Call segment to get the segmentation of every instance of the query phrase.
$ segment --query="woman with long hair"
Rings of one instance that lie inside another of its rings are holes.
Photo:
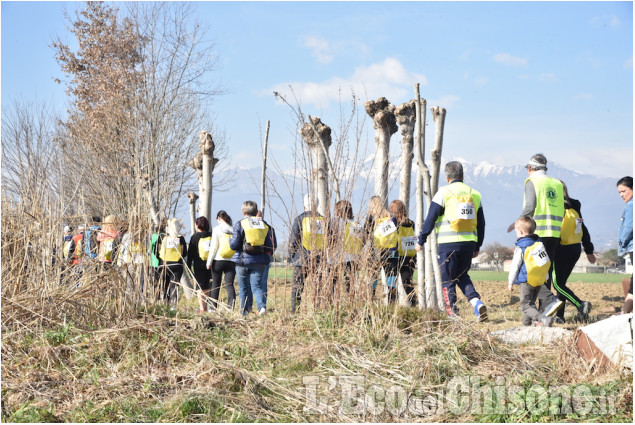
[[[207,268],[206,263],[210,254],[211,236],[209,229],[209,222],[206,217],[202,216],[196,219],[195,224],[196,233],[192,235],[188,248],[187,261],[187,267],[192,270],[197,285],[199,308],[200,313],[207,311],[207,301],[210,294],[210,280],[211,274],[209,269]]]
[[[234,284],[236,273],[235,264],[231,259],[235,251],[229,247],[229,240],[233,233],[233,225],[231,217],[224,210],[220,210],[217,215],[217,221],[218,225],[213,229],[211,238],[210,253],[207,262],[207,268],[211,269],[212,283],[210,297],[213,309],[217,309],[220,292],[221,284],[224,274],[225,286],[228,298],[227,303],[231,310],[234,306],[236,295]]]
[[[553,284],[558,296],[559,300],[566,303],[556,314],[556,323],[564,323],[564,313],[567,300],[578,309],[578,319],[587,320],[591,307],[591,303],[580,299],[567,285],[567,281],[580,256],[583,247],[588,259],[591,264],[595,263],[594,247],[591,241],[590,235],[582,217],[580,201],[570,198],[566,185],[562,181],[565,206],[565,213],[562,224],[560,241],[553,260],[555,277]]]
[[[384,271],[386,279],[386,284],[388,288],[388,301],[393,303],[396,299],[396,278],[398,266],[398,226],[397,221],[385,207],[384,201],[378,196],[374,196],[370,199],[369,206],[369,215],[365,225],[366,235],[372,235],[373,245],[377,252],[379,257],[380,267]],[[376,284],[373,284],[373,297],[374,293]]]
[[[171,310],[175,310],[178,303],[178,284],[182,276],[183,272],[184,259],[187,254],[187,247],[185,238],[179,233],[181,226],[177,218],[170,218],[167,223],[165,235],[160,234],[156,247],[157,251],[156,254],[160,261],[159,270],[161,286],[159,291],[156,297],[162,297],[169,306]]]
[[[416,265],[416,238],[414,229],[415,225],[408,217],[405,205],[401,200],[393,200],[389,207],[389,211],[397,221],[398,245],[398,263],[397,268],[409,303],[412,307],[416,305],[415,292],[412,279]]]

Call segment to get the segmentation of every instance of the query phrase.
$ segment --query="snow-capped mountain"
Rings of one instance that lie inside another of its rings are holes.
[[[515,233],[507,233],[507,228],[520,214],[523,204],[524,182],[528,175],[524,165],[498,165],[485,162],[473,163],[458,159],[463,163],[465,182],[481,192],[486,222],[485,245],[496,241],[511,246],[515,241]],[[548,163],[548,175],[562,180],[567,184],[570,196],[580,201],[582,205],[582,214],[597,252],[616,247],[616,236],[623,205],[615,186],[617,179],[601,178],[567,169],[556,163]],[[307,173],[291,171],[278,172],[268,167],[267,204],[266,219],[275,227],[280,239],[286,239],[291,221],[302,209],[301,203],[302,195],[306,190],[307,183],[301,176]],[[238,178],[228,191],[214,193],[213,212],[224,209],[235,219],[240,218],[240,205],[247,199],[260,203],[260,184],[261,168],[255,168],[238,170]],[[360,221],[365,217],[369,198],[373,195],[374,174],[372,159],[363,162],[362,168],[351,174],[355,178],[340,181],[342,197],[351,201],[355,213]],[[400,160],[397,156],[391,164],[389,187],[389,199],[398,199]],[[415,219],[415,169],[413,164],[412,195],[410,209],[410,217]],[[446,183],[443,170],[440,177],[440,186]]]

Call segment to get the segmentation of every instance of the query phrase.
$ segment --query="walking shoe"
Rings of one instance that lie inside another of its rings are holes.
[[[265,314],[266,313],[266,309],[264,307],[260,309],[258,314],[260,315],[258,316],[261,316]]]
[[[487,309],[484,303],[479,299],[474,306],[474,314],[476,315],[478,322],[482,322],[487,320]]]
[[[542,317],[542,325],[546,327],[550,327],[553,325],[554,317],[555,316],[546,316],[543,312]]]
[[[587,301],[583,301],[578,309],[580,315],[584,317],[587,317],[589,314],[592,308],[592,307],[591,303]]]
[[[543,315],[547,317],[552,317],[564,306],[564,302],[559,300],[556,300],[546,306]]]

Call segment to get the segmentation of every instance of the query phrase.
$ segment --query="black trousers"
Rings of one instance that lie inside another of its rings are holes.
[[[224,273],[225,287],[228,297],[228,305],[230,309],[233,309],[236,297],[234,282],[236,274],[235,263],[231,261],[227,260],[220,261],[214,260],[212,264],[211,274],[212,278],[212,283],[210,297],[213,308],[217,308],[223,274]]]
[[[581,245],[578,243],[570,245],[559,245],[556,251],[554,261],[555,279],[553,283],[555,289],[560,300],[565,302],[565,306],[558,311],[556,316],[564,319],[564,313],[567,300],[577,308],[581,306],[582,301],[571,289],[567,287],[567,281],[571,273],[581,254]]]

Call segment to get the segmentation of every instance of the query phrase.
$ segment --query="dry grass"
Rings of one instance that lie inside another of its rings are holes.
[[[614,410],[601,416],[601,421],[630,421],[632,417],[632,377],[619,371],[593,368],[580,359],[570,346],[508,346],[489,337],[488,330],[517,324],[517,304],[490,302],[491,323],[475,323],[467,303],[461,304],[462,320],[451,320],[437,312],[382,305],[367,298],[368,291],[351,298],[343,294],[330,304],[319,300],[332,283],[332,275],[306,287],[301,310],[294,316],[289,315],[290,281],[283,278],[270,281],[270,309],[266,316],[242,316],[230,311],[199,316],[196,300],[182,299],[176,313],[168,311],[162,303],[139,303],[125,274],[116,269],[85,270],[78,288],[70,284],[78,279],[67,272],[63,280],[61,262],[51,263],[52,252],[45,249],[57,240],[41,230],[47,225],[17,225],[15,221],[2,219],[2,422],[252,422],[316,422],[571,421],[597,421],[598,415],[566,416],[513,414],[489,415],[438,408],[425,415],[393,414],[389,410],[357,412],[340,403],[347,377],[362,379],[364,390],[401,388],[409,395],[429,395],[443,401],[449,382],[466,377],[479,377],[486,385],[504,377],[508,385],[587,385],[614,395]],[[305,379],[317,379],[316,396],[327,400],[329,408],[320,412],[305,408],[314,406]],[[487,295],[490,291],[485,284],[476,289]],[[371,276],[359,279],[366,286]]]

